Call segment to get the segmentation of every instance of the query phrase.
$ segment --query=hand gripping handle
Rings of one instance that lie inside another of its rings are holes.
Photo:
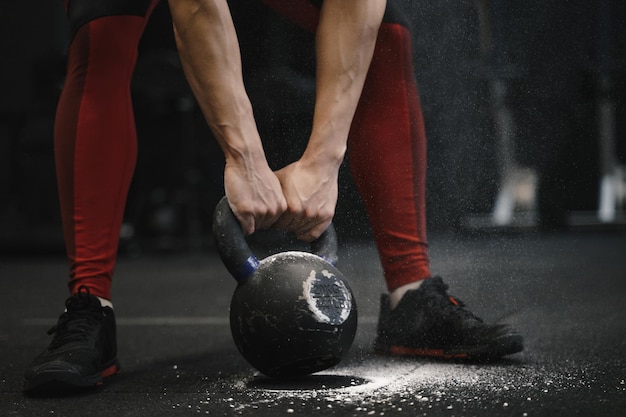
[[[249,279],[259,266],[260,262],[252,252],[245,238],[242,228],[230,207],[227,198],[223,197],[216,207],[213,220],[213,235],[221,258],[230,274],[241,284]],[[338,261],[337,251],[338,246],[336,231],[331,223],[318,239],[310,243],[311,252],[324,259],[334,266]]]

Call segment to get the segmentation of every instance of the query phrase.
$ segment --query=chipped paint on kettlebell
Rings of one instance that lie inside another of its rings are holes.
[[[310,311],[318,322],[333,325],[340,325],[349,317],[352,307],[352,301],[350,292],[344,283],[340,280],[331,272],[325,269],[319,271],[311,270],[307,279],[303,281],[303,293],[302,298],[306,300]]]

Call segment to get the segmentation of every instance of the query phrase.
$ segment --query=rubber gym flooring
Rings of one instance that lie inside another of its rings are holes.
[[[119,259],[114,286],[114,298],[118,327],[119,356],[124,370],[99,389],[62,397],[26,397],[21,392],[23,368],[50,340],[45,331],[56,322],[65,298],[66,261],[60,256],[6,256],[0,259],[0,416],[176,416],[180,415],[257,416],[301,415],[306,416],[622,416],[626,414],[626,233],[610,231],[517,234],[483,236],[435,235],[430,237],[433,272],[444,277],[452,292],[486,320],[506,319],[525,335],[526,351],[496,362],[483,364],[383,357],[373,354],[370,346],[375,334],[379,295],[384,288],[376,252],[370,241],[341,242],[339,267],[352,285],[359,307],[359,330],[350,352],[338,366],[313,376],[290,381],[274,381],[258,375],[240,356],[232,341],[228,324],[228,306],[235,284],[212,249],[193,254],[147,254],[135,259]]]

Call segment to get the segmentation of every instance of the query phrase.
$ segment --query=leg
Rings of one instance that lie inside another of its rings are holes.
[[[55,391],[101,385],[104,378],[118,372],[115,316],[111,306],[104,306],[99,298],[110,300],[110,289],[124,207],[136,159],[136,137],[130,92],[130,82],[137,55],[137,46],[149,15],[158,0],[140,2],[142,7],[114,0],[95,2],[66,3],[73,33],[69,51],[66,83],[59,101],[55,123],[55,153],[58,183],[67,253],[71,264],[69,285],[72,296],[65,302],[66,309],[50,333],[55,335],[48,347],[34,359],[25,374],[24,391]],[[104,5],[123,7],[103,15],[88,6],[100,7]],[[76,15],[81,17],[77,25]]]
[[[410,31],[401,23],[384,22],[380,29],[377,46],[358,109],[353,122],[349,146],[352,172],[368,211],[390,295],[382,296],[375,348],[378,353],[415,356],[431,356],[444,358],[491,359],[518,352],[523,349],[523,338],[505,324],[487,324],[466,309],[461,301],[447,294],[447,287],[439,277],[431,278],[426,233],[425,181],[426,177],[426,140],[421,108],[415,83],[411,58]]]
[[[352,174],[369,216],[388,287],[390,292],[413,281],[426,279],[430,276],[426,229],[425,183],[426,171],[426,140],[420,104],[415,83],[411,58],[410,31],[401,24],[384,22],[381,26],[377,45],[363,92],[352,126],[348,149]]]
[[[109,299],[111,282],[126,199],[136,160],[136,136],[130,91],[130,83],[137,55],[137,46],[150,12],[157,1],[153,1],[144,9],[144,15],[106,16],[95,18],[77,28],[69,48],[67,78],[58,106],[55,127],[55,153],[58,183],[67,253],[70,260],[70,291],[74,295],[80,286],[86,286],[93,295]]]

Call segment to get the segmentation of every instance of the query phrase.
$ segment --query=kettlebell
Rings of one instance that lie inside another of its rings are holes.
[[[317,240],[311,243],[311,253],[302,251],[288,251],[271,255],[259,261],[250,249],[239,223],[229,206],[225,196],[217,205],[214,216],[213,232],[219,254],[228,271],[238,282],[230,304],[230,326],[233,339],[241,355],[256,369],[267,376],[275,378],[298,377],[325,370],[339,363],[353,342],[357,327],[357,309],[355,299],[346,279],[334,265],[337,261],[337,236],[332,224]]]

